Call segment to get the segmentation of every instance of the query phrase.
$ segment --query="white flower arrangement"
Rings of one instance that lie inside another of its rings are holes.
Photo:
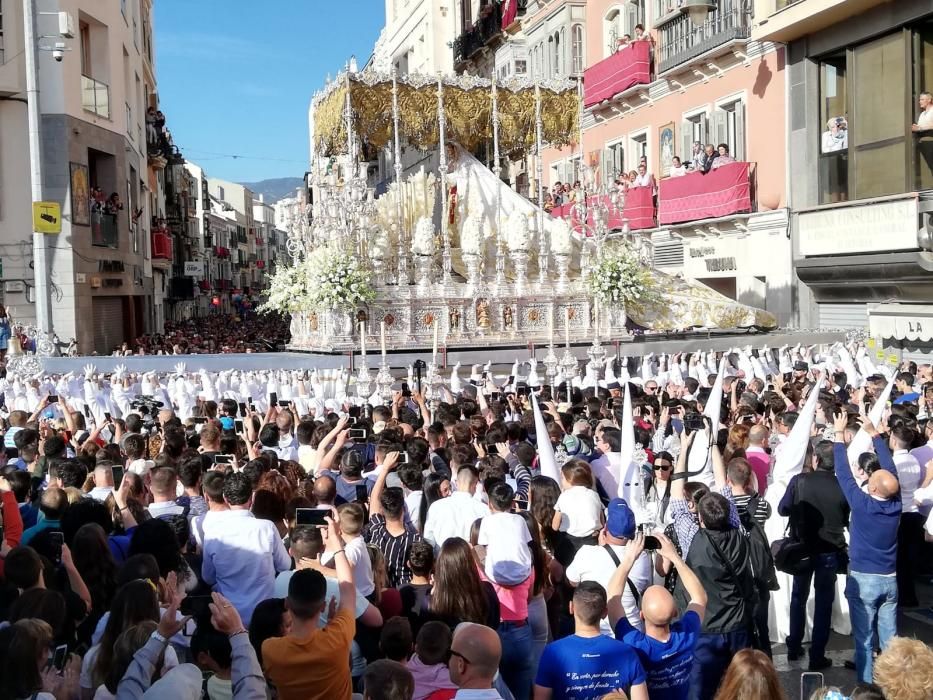
[[[432,219],[426,216],[419,219],[415,227],[411,245],[413,253],[417,255],[433,255],[435,248],[435,233]]]
[[[601,255],[594,261],[593,270],[588,274],[587,282],[590,293],[608,307],[616,307],[627,304],[650,302],[657,294],[654,278],[651,275],[651,269],[645,266],[634,252],[624,245],[609,246],[605,245]]]
[[[463,226],[461,234],[461,249],[464,254],[470,254],[477,255],[481,253],[484,238],[482,229],[483,225],[482,219],[476,214],[471,214],[467,219]]]
[[[506,239],[506,243],[510,252],[523,252],[527,251],[530,245],[530,234],[528,218],[523,214],[516,211],[509,218],[507,226]]]
[[[328,310],[335,309],[354,309],[376,297],[368,275],[362,268],[357,258],[334,246],[323,246],[314,250],[307,259],[289,267],[279,266],[270,281],[270,290],[268,299],[258,310],[262,312],[292,313],[313,308]]]
[[[566,219],[558,218],[553,220],[550,230],[550,242],[551,252],[556,255],[570,255],[572,248],[572,233],[570,225]]]
[[[370,257],[376,260],[383,260],[388,258],[390,248],[389,237],[389,232],[385,229],[379,228],[370,241],[369,252]]]

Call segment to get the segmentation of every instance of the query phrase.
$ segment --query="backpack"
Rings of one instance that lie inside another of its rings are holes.
[[[761,525],[752,515],[756,512],[759,499],[757,495],[749,500],[745,513],[740,515],[740,521],[744,528],[749,546],[749,562],[755,582],[760,591],[775,591],[779,588],[773,556],[767,537]]]

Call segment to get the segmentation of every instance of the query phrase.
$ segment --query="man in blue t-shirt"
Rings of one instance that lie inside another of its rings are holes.
[[[639,533],[630,544],[609,584],[608,595],[609,618],[618,640],[635,650],[645,671],[647,688],[652,700],[686,700],[689,692],[691,668],[694,662],[694,654],[706,609],[707,595],[700,581],[679,555],[671,541],[662,534],[654,535],[660,544],[659,554],[675,567],[689,596],[689,607],[678,621],[676,604],[670,593],[662,586],[651,586],[644,593],[641,603],[641,615],[645,622],[645,632],[633,627],[626,616],[621,599],[626,580],[631,569],[644,547],[645,536]]]
[[[645,675],[638,658],[631,648],[619,641],[601,633],[600,624],[607,611],[607,592],[599,583],[585,580],[576,587],[570,609],[575,619],[575,634],[546,645],[539,663],[534,690],[534,700],[595,700],[616,690],[623,690],[631,700],[648,700],[649,696],[645,681]]]

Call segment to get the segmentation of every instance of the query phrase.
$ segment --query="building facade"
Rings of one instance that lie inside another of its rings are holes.
[[[543,152],[543,183],[549,192],[557,183],[575,183],[588,175],[611,191],[622,174],[636,171],[643,160],[653,181],[651,188],[628,189],[624,218],[632,233],[652,241],[656,268],[700,282],[731,298],[773,312],[783,325],[793,322],[793,276],[788,235],[784,47],[776,42],[750,39],[752,18],[746,2],[720,0],[710,12],[695,22],[675,0],[553,0],[528,3],[520,24],[529,48],[531,76],[543,80],[557,76],[583,77],[582,143]],[[695,143],[726,146],[737,163],[712,173],[670,177],[674,155],[685,161],[692,158]],[[528,165],[529,195],[537,199],[536,167]],[[641,216],[630,217],[628,207],[641,200]],[[734,206],[721,200],[735,196]]]
[[[754,38],[786,43],[789,90],[789,166],[793,175],[789,191],[796,277],[801,281],[796,313],[802,326],[830,328],[863,328],[906,356],[928,357],[933,350],[933,254],[931,217],[933,177],[933,129],[933,108],[923,115],[924,93],[933,89],[933,3],[842,0],[759,0],[755,5]]]

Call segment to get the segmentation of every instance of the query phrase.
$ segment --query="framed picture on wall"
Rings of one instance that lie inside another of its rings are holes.
[[[71,162],[70,167],[71,201],[71,224],[90,226],[90,201],[88,167],[83,164]]]
[[[675,123],[671,122],[659,128],[659,146],[661,175],[666,176],[670,173],[670,169],[672,165],[672,160],[675,154]]]

